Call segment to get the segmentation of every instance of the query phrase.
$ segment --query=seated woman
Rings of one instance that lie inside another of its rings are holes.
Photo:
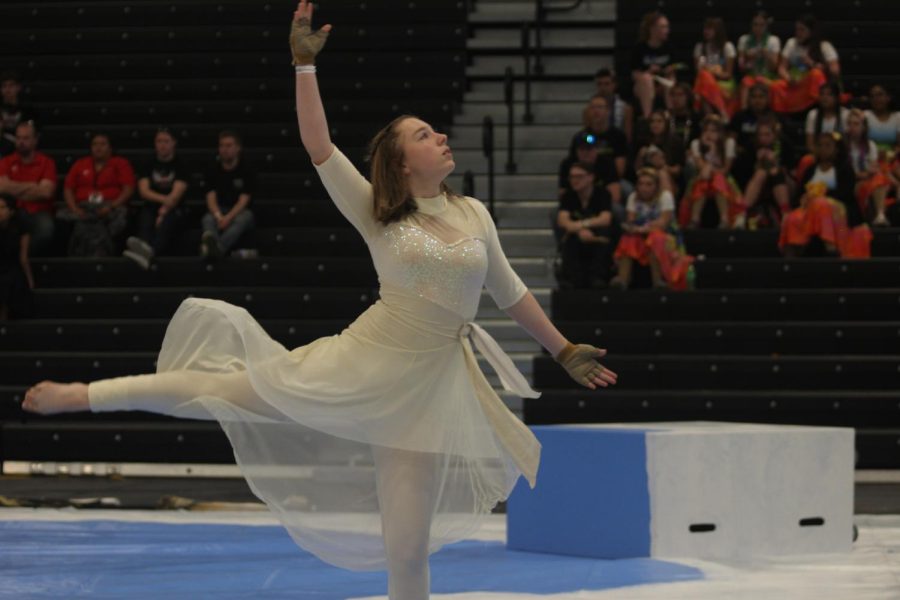
[[[632,77],[634,84],[633,90],[639,112],[638,117],[648,117],[658,99],[662,98],[665,87],[659,81],[673,82],[675,68],[673,51],[669,42],[669,21],[665,15],[658,11],[653,11],[643,16],[639,30],[639,41],[633,48],[631,62]]]
[[[674,218],[674,198],[669,192],[662,189],[658,172],[651,168],[642,168],[637,173],[636,189],[627,200],[627,221],[622,227],[624,232],[616,248],[614,256],[617,267],[617,275],[610,282],[611,287],[624,290],[630,286],[635,261],[641,265],[650,267],[653,286],[657,288],[668,288],[682,291],[688,287],[688,274],[694,259],[685,253]]]
[[[821,86],[817,106],[807,114],[805,125],[806,154],[800,159],[795,172],[795,178],[799,181],[803,174],[815,161],[815,150],[819,134],[833,132],[842,134],[846,131],[847,119],[850,112],[839,104],[839,89],[836,84],[829,82]]]
[[[747,152],[751,153],[755,150],[756,130],[758,122],[763,119],[780,121],[777,115],[771,108],[768,91],[764,84],[757,83],[752,86],[748,93],[749,100],[746,108],[736,113],[728,123],[728,135],[734,138],[737,144],[737,155]]]
[[[868,127],[869,137],[876,145],[881,153],[894,153],[900,141],[900,112],[893,111],[891,105],[892,99],[885,87],[879,84],[875,84],[870,89],[869,96],[870,108],[864,112]]]
[[[780,60],[781,42],[778,36],[770,32],[770,27],[772,19],[766,11],[760,10],[754,14],[751,23],[751,31],[739,38],[737,49],[738,57],[737,61],[739,70],[743,75],[740,86],[740,107],[745,110],[748,106],[750,89],[758,85],[762,87],[768,97],[768,88],[776,78],[778,66]]]
[[[787,169],[792,163],[792,151],[790,143],[782,134],[780,124],[776,118],[762,118],[757,124],[752,152],[746,152],[740,155],[735,163],[735,177],[745,190],[744,201],[747,207],[747,224],[751,228],[779,226],[783,216],[789,212],[792,180],[788,175]],[[745,220],[739,217],[738,224],[743,225]]]
[[[684,148],[679,139],[670,133],[668,114],[664,111],[658,110],[650,114],[648,133],[638,140],[638,147],[634,160],[635,170],[639,170],[644,167],[651,167],[658,171],[662,188],[676,197],[681,186],[685,156]]]
[[[700,226],[706,202],[713,199],[719,212],[718,228],[729,228],[739,224],[738,217],[744,214],[745,210],[740,191],[730,173],[736,154],[734,140],[725,136],[725,130],[721,119],[714,115],[709,115],[702,121],[700,138],[692,140],[687,158],[696,174],[687,185],[687,191],[679,209],[679,221],[681,225],[694,228]]]
[[[611,234],[612,218],[610,193],[602,186],[596,186],[593,165],[589,163],[577,162],[570,167],[569,174],[570,189],[566,190],[561,198],[556,223],[562,234],[560,241],[562,260],[561,270],[558,277],[561,287],[588,288],[606,288],[611,264]]]
[[[879,151],[874,142],[869,138],[868,125],[864,113],[858,109],[851,109],[847,120],[846,139],[850,163],[856,176],[855,195],[864,219],[869,220],[871,214],[872,226],[886,226],[890,225],[885,214],[886,195],[892,186],[888,173],[882,171],[879,161]]]
[[[872,235],[870,229],[863,221],[859,206],[854,197],[855,174],[847,159],[841,136],[835,133],[823,133],[818,136],[814,163],[805,171],[801,180],[803,192],[799,200],[799,206],[783,219],[779,243],[779,247],[786,257],[796,257],[809,253],[811,245],[818,240],[822,243],[826,254],[848,258],[869,258]]]
[[[737,54],[735,47],[728,39],[723,18],[706,18],[703,25],[703,41],[696,44],[693,51],[693,55],[697,74],[694,85],[695,96],[707,113],[716,110],[726,122],[737,111],[738,103],[734,78],[734,67]]]
[[[782,113],[794,113],[806,110],[816,103],[821,86],[829,80],[839,81],[841,72],[838,54],[831,43],[822,39],[818,27],[818,22],[814,16],[806,14],[795,22],[795,36],[787,41],[781,53],[782,60],[778,68],[779,80],[773,82],[770,88],[773,109]]]

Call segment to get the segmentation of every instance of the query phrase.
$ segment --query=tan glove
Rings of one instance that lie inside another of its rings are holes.
[[[554,358],[560,364],[577,383],[593,389],[597,384],[594,379],[599,378],[607,383],[614,383],[615,374],[603,367],[597,360],[606,355],[606,351],[587,344],[569,344]]]
[[[293,19],[289,39],[294,65],[313,65],[317,54],[321,51],[329,35],[330,27],[326,26],[315,32],[311,31],[311,19],[305,15]]]

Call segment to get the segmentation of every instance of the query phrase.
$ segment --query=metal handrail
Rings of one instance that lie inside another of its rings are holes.
[[[463,175],[463,196],[474,197],[475,195],[475,183],[474,174],[472,170],[466,170]]]
[[[516,172],[517,166],[514,160],[514,77],[512,67],[507,67],[505,71],[504,90],[505,101],[507,108],[507,162],[505,168],[507,174],[512,174]]]
[[[494,207],[494,141],[494,124],[491,115],[486,115],[483,120],[482,127],[482,147],[483,153],[487,160],[488,205],[489,212],[496,222]]]

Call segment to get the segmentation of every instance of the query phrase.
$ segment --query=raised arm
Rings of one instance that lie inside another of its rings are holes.
[[[301,138],[303,145],[316,165],[322,164],[332,154],[334,147],[330,138],[328,125],[318,86],[315,70],[315,58],[324,45],[332,26],[328,23],[314,33],[311,28],[313,5],[306,0],[302,0],[294,14],[290,36],[290,44],[296,71],[296,109]]]

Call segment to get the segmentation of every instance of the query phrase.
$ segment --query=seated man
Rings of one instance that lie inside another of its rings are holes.
[[[146,270],[154,257],[165,254],[172,246],[180,228],[181,218],[180,203],[187,189],[188,174],[176,153],[177,140],[168,129],[160,128],[154,138],[155,156],[142,172],[138,182],[138,192],[144,203],[139,214],[138,235],[129,237],[126,243],[127,247],[123,254]]]
[[[131,197],[135,187],[135,178],[133,170],[127,159],[113,154],[109,136],[103,133],[95,133],[91,139],[91,154],[76,161],[69,170],[64,183],[64,196],[67,207],[60,215],[61,219],[75,221],[75,226],[69,244],[69,254],[75,256],[108,256],[114,253],[116,243],[124,233],[127,223],[127,211],[126,204]]]
[[[256,186],[256,174],[241,158],[242,149],[240,137],[236,132],[225,130],[219,134],[218,161],[206,175],[204,183],[208,212],[202,220],[201,256],[210,259],[215,259],[231,251],[244,233],[254,226],[254,215],[248,208]]]
[[[19,220],[30,233],[30,255],[46,255],[52,246],[54,234],[54,207],[53,202],[56,189],[57,170],[53,159],[37,150],[38,134],[34,122],[26,121],[18,124],[15,130],[16,136],[16,151],[0,160],[0,194],[7,194],[15,199]]]
[[[612,204],[612,210],[615,217],[624,221],[625,212],[622,200],[622,192],[621,185],[613,155],[609,153],[603,153],[596,136],[590,133],[586,133],[576,138],[573,142],[573,152],[560,162],[559,175],[558,199],[562,199],[566,193],[572,190],[570,175],[570,168],[577,163],[585,163],[593,166],[592,172],[594,185],[604,188],[609,194]]]

